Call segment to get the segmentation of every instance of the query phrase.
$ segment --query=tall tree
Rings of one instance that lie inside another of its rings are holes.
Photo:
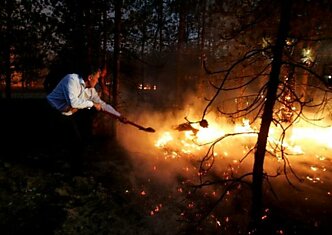
[[[15,2],[7,0],[5,0],[3,5],[1,6],[4,6],[1,11],[1,15],[3,19],[4,24],[2,28],[1,27],[1,31],[3,31],[3,53],[2,57],[4,62],[3,66],[3,70],[5,75],[5,94],[7,98],[11,98],[11,64],[12,62],[10,56],[11,58],[11,51],[13,40],[13,21],[12,23],[13,14],[15,7]]]
[[[274,107],[278,96],[277,95],[278,88],[280,81],[280,73],[282,62],[282,58],[286,40],[288,36],[292,3],[292,0],[281,0],[280,17],[280,22],[275,45],[272,50],[273,54],[273,61],[272,61],[270,77],[267,86],[266,97],[266,101],[264,105],[262,116],[261,125],[258,136],[257,143],[257,148],[255,154],[253,170],[252,189],[253,206],[252,209],[254,224],[255,228],[262,217],[262,189],[264,174],[264,162],[270,126],[273,120]]]
[[[253,155],[254,161],[252,171],[239,176],[232,175],[232,179],[220,176],[215,179],[218,172],[208,173],[211,169],[215,159],[214,154],[215,145],[233,134],[222,136],[213,143],[202,160],[200,167],[201,183],[198,187],[214,185],[221,187],[223,192],[212,207],[219,203],[226,197],[228,190],[235,190],[239,184],[246,186],[249,182],[252,195],[251,208],[251,224],[255,231],[259,228],[262,217],[263,196],[262,191],[265,181],[268,177],[264,164],[267,155],[274,157],[281,155],[286,168],[292,172],[283,143],[286,131],[300,118],[308,120],[304,115],[304,108],[317,107],[311,102],[314,98],[318,104],[325,100],[327,91],[320,73],[321,65],[314,66],[316,60],[309,56],[304,57],[304,43],[298,43],[303,40],[316,44],[329,40],[331,31],[323,18],[331,15],[325,8],[327,2],[323,0],[315,4],[307,2],[292,0],[294,1],[257,1],[253,2],[245,1],[224,1],[221,5],[215,4],[207,22],[214,22],[210,26],[215,34],[208,34],[207,39],[213,46],[208,55],[209,66],[205,69],[211,78],[210,83],[215,90],[203,113],[203,117],[216,106],[219,113],[227,116],[236,122],[238,117],[248,117],[251,123],[258,122],[257,142],[253,148],[249,150],[245,157]],[[303,90],[296,89],[295,85],[302,79],[303,71],[309,73],[316,90],[322,90],[319,96],[303,99]],[[281,131],[278,144],[271,144],[268,139],[270,127],[273,122]],[[282,118],[279,114],[285,107],[293,112],[289,119]],[[313,25],[319,25],[320,30],[308,31],[308,25],[312,24],[312,21],[319,22]],[[320,14],[312,15],[312,6],[318,7]],[[220,71],[211,71],[211,67],[223,67]],[[240,99],[246,100],[241,106],[237,106]],[[283,173],[288,181],[288,173],[285,169]],[[326,63],[326,59],[320,58],[320,63]],[[214,75],[219,75],[216,80]],[[247,92],[241,92],[246,88]],[[281,173],[277,171],[277,176]],[[198,223],[203,222],[198,219]]]
[[[121,40],[121,25],[122,11],[123,1],[121,0],[115,2],[115,11],[114,32],[114,56],[113,75],[113,79],[112,92],[113,98],[112,103],[114,107],[118,107],[118,96],[119,86],[120,66],[120,60]]]
[[[37,70],[43,67],[47,62],[47,58],[54,47],[55,40],[51,37],[49,32],[53,28],[54,24],[50,21],[50,17],[47,13],[46,7],[42,0],[31,2],[33,1],[9,1],[3,0],[1,5],[4,6],[1,10],[1,22],[3,22],[1,29],[1,49],[1,57],[4,58],[4,64],[1,65],[1,69],[4,73],[6,78],[6,97],[10,98],[11,94],[12,73],[14,70],[20,74],[22,74],[23,80],[25,79],[29,80],[34,79],[38,76]]]
[[[183,72],[183,66],[182,68],[184,57],[184,52],[185,46],[187,39],[187,31],[186,29],[188,10],[187,6],[188,2],[186,1],[179,1],[178,12],[179,17],[178,34],[177,50],[176,75],[176,88],[175,86],[176,91],[175,94],[178,100],[177,99],[177,104],[181,104],[182,91],[182,87],[183,87],[182,83],[184,75]]]

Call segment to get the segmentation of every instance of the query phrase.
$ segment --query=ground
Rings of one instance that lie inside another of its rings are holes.
[[[129,154],[116,140],[112,135],[97,134],[88,144],[84,145],[79,158],[74,160],[80,167],[78,172],[72,166],[73,162],[70,157],[74,153],[67,143],[66,132],[62,132],[64,136],[54,135],[49,115],[47,111],[48,106],[43,99],[37,98],[25,99],[18,98],[10,100],[0,100],[1,114],[0,118],[1,128],[0,187],[0,234],[135,234],[175,234],[185,227],[179,221],[180,209],[183,205],[182,197],[176,197],[180,192],[170,193],[176,185],[169,190],[163,183],[152,178],[142,179],[135,174]],[[265,224],[266,230],[265,234],[330,234],[324,231],[329,227],[330,206],[330,197],[326,196],[320,204],[325,208],[318,208],[314,205],[303,207],[302,194],[294,192],[291,198],[285,201],[281,200],[272,202],[267,212],[268,218]],[[213,234],[218,231],[224,234],[244,234],[245,229],[239,227],[239,221],[235,221],[232,226],[227,227],[228,220],[236,219],[236,215],[220,217],[224,219],[220,228],[213,224],[207,229],[203,229],[194,234]],[[243,194],[242,199],[248,201]],[[221,206],[221,212],[226,210]]]
[[[144,232],[143,222],[146,216],[142,211],[139,205],[134,205],[131,183],[126,176],[131,167],[126,154],[113,138],[104,136],[95,138],[83,147],[81,158],[75,160],[80,167],[79,172],[72,170],[70,158],[72,151],[62,139],[66,136],[55,136],[50,131],[49,119],[46,104],[43,99],[14,99],[9,101],[1,100],[1,144],[0,173],[0,227],[1,234],[135,234],[138,229]]]

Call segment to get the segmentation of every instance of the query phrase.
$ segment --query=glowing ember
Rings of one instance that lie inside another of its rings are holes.
[[[141,196],[145,196],[146,194],[146,192],[145,191],[141,191],[140,195],[141,193]]]
[[[315,166],[311,166],[310,169],[313,171],[317,171],[319,169]]]
[[[221,227],[221,222],[218,220],[216,220],[217,225]]]
[[[304,48],[302,51],[302,56],[301,61],[306,64],[309,65],[315,61],[315,57],[311,48]]]
[[[162,208],[162,204],[160,204],[156,205],[156,207],[152,210],[150,211],[150,215],[153,216],[159,212],[160,212],[161,208]]]

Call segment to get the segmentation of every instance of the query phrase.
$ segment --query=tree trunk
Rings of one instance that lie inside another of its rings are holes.
[[[114,52],[113,77],[113,81],[111,86],[112,90],[112,103],[113,107],[118,108],[118,97],[119,83],[120,63],[120,48],[121,20],[122,15],[121,17],[122,0],[117,0],[119,1],[115,1],[115,22],[114,43]],[[113,128],[113,133],[112,131],[114,138],[116,135],[116,129],[114,124]]]
[[[280,17],[280,21],[276,43],[273,53],[273,59],[271,72],[266,96],[266,100],[263,112],[261,124],[257,142],[257,149],[254,158],[252,190],[252,225],[254,229],[259,229],[259,222],[261,221],[262,213],[262,198],[263,180],[264,176],[263,169],[267,141],[270,125],[273,119],[273,110],[277,97],[277,93],[279,82],[279,78],[282,62],[282,58],[284,45],[288,34],[292,0],[282,0],[281,3]]]
[[[142,22],[144,22],[142,26],[142,31],[141,46],[141,50],[140,52],[141,56],[141,60],[144,61],[145,61],[145,50],[147,34],[147,26],[145,23],[145,21]],[[145,82],[146,84],[145,73],[145,63],[141,63],[140,68],[140,72],[142,88],[144,91]],[[146,1],[145,0],[144,3],[144,15],[148,13],[146,11],[147,5]],[[144,93],[142,93],[142,101],[144,102],[146,97]]]
[[[182,67],[183,61],[183,53],[184,47],[186,40],[186,23],[187,11],[186,2],[184,1],[180,1],[179,4],[179,16],[178,37],[178,46],[177,51],[176,78],[176,98],[176,102],[178,106],[181,102],[182,100],[182,90],[183,70],[183,65]]]
[[[6,37],[5,53],[5,97],[8,99],[12,98],[11,97],[11,72],[10,63],[11,65],[10,58],[10,43],[7,42],[8,38],[8,35]],[[6,33],[8,34],[10,33]]]
[[[87,49],[86,47],[87,53],[87,64],[95,64],[96,62],[94,61],[95,59],[94,55],[98,52],[93,49],[94,39],[95,41],[93,29],[92,16],[90,10],[93,6],[94,5],[90,3],[92,2],[87,2],[86,8],[84,8],[84,15],[85,27],[85,31],[87,38]]]
[[[205,91],[204,89],[205,75],[204,65],[205,49],[205,35],[206,27],[205,29],[206,23],[206,14],[207,8],[206,10],[207,3],[206,5],[206,0],[201,0],[200,5],[201,3],[201,16],[200,21],[201,25],[199,37],[199,41],[200,65],[199,80],[198,95],[203,99]]]
[[[164,22],[163,17],[164,19],[163,13],[164,9],[163,8],[163,0],[158,0],[157,5],[158,3],[158,21],[159,37],[159,52],[161,52],[163,47],[163,30]]]
[[[107,55],[107,37],[108,33],[107,26],[107,13],[106,6],[102,12],[101,27],[103,30],[102,47],[102,51],[103,57],[104,67],[107,67],[108,60]]]
[[[6,19],[6,29],[4,37],[5,37],[4,53],[5,65],[5,97],[8,99],[12,98],[11,97],[11,58],[10,60],[11,49],[12,35],[11,37],[12,31],[12,22],[11,17],[13,9],[13,6],[11,1],[5,1]]]
[[[112,99],[112,103],[116,108],[118,105],[118,93],[120,65],[120,41],[121,21],[121,14],[122,0],[118,1],[116,1],[115,6],[115,22],[114,43],[114,59],[113,74]]]

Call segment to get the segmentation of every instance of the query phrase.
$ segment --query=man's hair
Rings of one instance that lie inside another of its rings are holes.
[[[79,73],[80,76],[85,80],[87,79],[89,75],[92,75],[99,71],[101,69],[97,66],[93,65],[87,65],[82,67]]]

